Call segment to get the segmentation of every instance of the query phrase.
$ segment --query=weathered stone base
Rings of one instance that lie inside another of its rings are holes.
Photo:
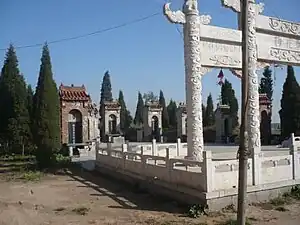
[[[107,167],[109,166],[101,165],[97,161],[95,169],[99,172],[103,174],[139,187],[140,188],[154,195],[167,197],[183,204],[207,204],[210,210],[214,211],[219,210],[231,204],[237,205],[237,188],[225,190],[221,190],[207,193],[181,185],[175,185],[150,177],[146,179],[137,174],[129,173],[123,170],[118,170]],[[256,186],[252,186],[248,187],[248,196],[247,202],[250,203],[267,201],[289,191],[295,184],[300,184],[300,180],[295,180],[291,181],[284,181],[271,184]]]

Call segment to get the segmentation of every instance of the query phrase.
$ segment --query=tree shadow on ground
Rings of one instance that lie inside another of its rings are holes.
[[[123,181],[118,180],[108,176],[102,174],[96,171],[87,171],[79,166],[72,166],[66,173],[71,179],[67,181],[77,181],[83,184],[76,187],[83,187],[90,188],[98,192],[90,195],[96,197],[106,196],[110,198],[119,204],[119,206],[109,206],[109,208],[132,209],[136,210],[165,212],[177,214],[181,214],[187,212],[187,206],[178,204],[178,203],[170,199],[160,196],[156,196],[149,193],[145,190],[141,189],[138,184],[132,185]]]

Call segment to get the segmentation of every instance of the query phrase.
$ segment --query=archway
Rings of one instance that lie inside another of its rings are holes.
[[[109,124],[108,122],[109,128],[108,126],[109,130],[109,134],[116,134],[117,132],[117,119],[115,115],[111,114],[109,117]]]
[[[80,111],[75,109],[74,109],[70,111],[68,115],[68,131],[69,143],[75,144],[76,143],[82,143],[82,115]]]

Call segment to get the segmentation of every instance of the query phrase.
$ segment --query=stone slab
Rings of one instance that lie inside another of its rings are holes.
[[[256,27],[258,32],[263,33],[273,34],[281,36],[285,36],[293,38],[300,38],[300,23],[296,23],[291,21],[283,20],[278,18],[261,15],[258,15],[257,19],[256,20]]]
[[[294,23],[260,15],[258,18],[257,40],[258,60],[260,62],[268,62],[285,64],[300,65],[300,24]],[[206,67],[216,67],[238,69],[242,69],[242,49],[241,45],[242,41],[242,32],[239,30],[208,25],[200,25],[201,55],[201,64]]]
[[[258,58],[258,60],[268,62],[282,63],[294,65],[300,65],[300,39],[299,39],[284,37],[276,35],[271,35],[267,34],[257,33]]]

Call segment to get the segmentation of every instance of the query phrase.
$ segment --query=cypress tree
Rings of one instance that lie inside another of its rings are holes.
[[[32,116],[33,110],[33,98],[34,94],[31,86],[30,83],[27,87],[27,98],[28,106],[28,110],[30,117],[31,121],[33,118],[32,119],[33,114]]]
[[[273,86],[272,71],[268,65],[267,67],[265,67],[263,74],[263,76],[260,81],[259,92],[260,93],[265,93],[271,102],[273,99]]]
[[[206,126],[210,126],[214,125],[215,119],[214,110],[213,101],[211,93],[210,93],[208,97],[207,98],[207,103],[205,112],[205,116]]]
[[[264,94],[266,94],[269,100],[272,101],[273,91],[273,86],[272,71],[268,65],[264,70],[263,75],[261,79],[259,89],[259,93]],[[263,115],[261,115],[261,121],[260,126],[262,143],[264,144],[268,144],[270,143],[271,135],[271,113],[269,114],[263,113]]]
[[[102,140],[104,137],[104,125],[103,127],[104,121],[104,103],[113,101],[112,90],[111,82],[110,77],[109,71],[106,71],[103,77],[101,88],[100,97],[100,107],[99,111],[100,117],[100,122],[101,126],[100,133]]]
[[[225,81],[221,88],[221,96],[222,104],[226,104],[227,105],[230,107],[230,115],[232,119],[232,127],[233,129],[237,127],[238,125],[238,101],[236,97],[235,96],[235,92],[232,87],[232,85],[226,78]]]
[[[176,112],[177,108],[176,102],[171,99],[167,107],[168,114],[169,120],[169,127],[172,128],[176,128],[177,124]]]
[[[20,153],[23,147],[27,147],[30,135],[30,130],[29,126],[30,122],[28,110],[27,99],[27,93],[26,84],[24,78],[20,73],[18,66],[18,62],[16,54],[14,47],[10,45],[7,51],[6,56],[3,67],[1,71],[0,82],[0,106],[1,110],[0,125],[0,136],[2,137],[2,141],[7,148],[5,149],[13,153]]]
[[[27,106],[29,115],[30,127],[31,134],[30,135],[31,144],[35,143],[34,142],[33,138],[34,126],[33,128],[34,124],[34,119],[35,121],[34,116],[33,104],[34,94],[31,86],[30,83],[27,87],[27,104],[28,104]]]
[[[101,87],[101,91],[100,104],[104,103],[106,101],[113,101],[112,90],[111,82],[110,77],[109,71],[106,71],[103,77],[102,85]]]
[[[124,98],[123,92],[120,89],[119,93],[119,97],[118,100],[121,107],[120,118],[120,127],[122,131],[122,132],[126,133],[126,132],[130,126],[132,122],[132,118],[129,111],[127,109],[126,104]]]
[[[292,66],[288,66],[287,69],[287,76],[285,82],[283,86],[283,89],[281,101],[281,108],[280,112],[282,136],[284,138],[289,137],[291,133],[296,133],[298,136],[300,133],[300,90],[299,85],[295,77],[294,70]]]
[[[37,147],[37,158],[40,166],[45,167],[50,166],[52,155],[60,149],[61,143],[60,115],[60,106],[58,89],[53,77],[51,61],[49,49],[46,43],[42,51],[41,63],[39,75],[36,89],[34,99],[35,136],[35,140]]]
[[[169,118],[168,111],[167,109],[165,100],[164,95],[162,90],[160,90],[159,101],[160,106],[161,106],[163,111],[162,112],[162,127],[164,128],[168,128],[169,126]]]
[[[151,91],[147,92],[149,93],[144,93],[143,97],[145,105],[147,102],[154,102],[158,101],[158,97]]]
[[[142,95],[139,91],[138,94],[138,98],[136,110],[134,121],[134,124],[138,125],[143,124],[143,117],[144,103]]]
[[[206,127],[207,126],[206,115],[206,108],[204,104],[202,102],[202,113],[203,127]]]

